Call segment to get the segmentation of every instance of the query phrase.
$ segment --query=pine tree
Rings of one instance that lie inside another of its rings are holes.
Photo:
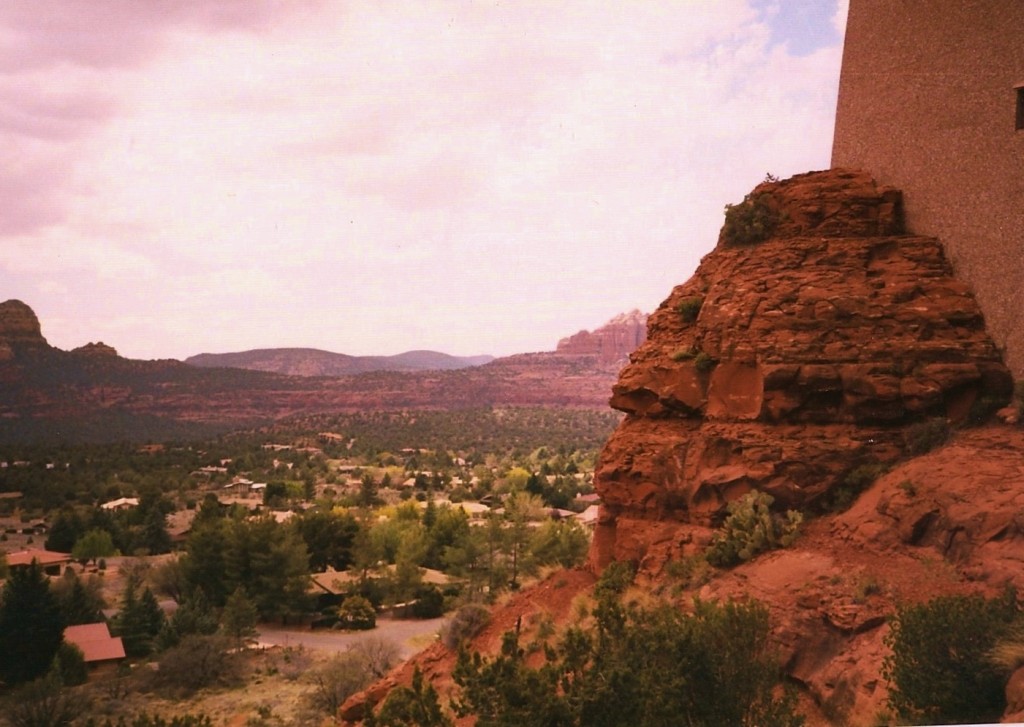
[[[33,680],[47,671],[63,639],[64,624],[59,603],[51,591],[41,566],[34,560],[29,566],[13,569],[0,598],[0,678],[10,686]]]

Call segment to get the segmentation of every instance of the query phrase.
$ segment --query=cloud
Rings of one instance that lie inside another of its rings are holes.
[[[0,9],[1,38],[23,58],[18,70],[0,69],[0,140],[5,167],[0,192],[14,201],[12,213],[0,218],[0,274],[17,275],[18,289],[39,274],[67,290],[69,302],[89,297],[91,322],[68,325],[54,343],[131,310],[152,323],[120,331],[119,351],[146,357],[276,345],[311,345],[354,353],[379,353],[414,348],[503,353],[551,348],[560,337],[634,307],[653,308],[715,242],[723,204],[738,200],[769,171],[782,176],[828,165],[840,49],[835,43],[796,56],[777,38],[763,11],[740,0],[642,3],[534,2],[494,5],[482,2],[320,3],[101,0],[33,13],[19,0]],[[31,261],[33,251],[45,251],[47,266]]]

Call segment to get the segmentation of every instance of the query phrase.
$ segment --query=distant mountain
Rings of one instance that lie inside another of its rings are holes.
[[[295,376],[348,376],[377,371],[430,371],[453,370],[482,365],[494,360],[493,356],[458,357],[436,351],[416,350],[390,356],[355,356],[310,348],[273,348],[218,354],[202,353],[185,359],[185,363],[204,368],[225,367],[277,373]]]
[[[542,352],[515,355],[456,370],[406,371],[378,371],[346,376],[299,376],[226,367],[206,368],[173,360],[140,361],[123,358],[112,347],[95,342],[68,352],[48,345],[33,310],[19,300],[0,302],[0,443],[23,441],[82,441],[198,439],[217,432],[266,424],[293,415],[378,410],[467,409],[485,407],[561,407],[605,409],[621,364],[608,362],[597,353]],[[404,355],[423,360],[416,351]]]
[[[592,331],[583,330],[558,342],[556,352],[561,354],[580,355],[597,355],[603,363],[625,362],[630,354],[646,341],[647,325],[647,314],[636,310],[615,317],[599,328]]]

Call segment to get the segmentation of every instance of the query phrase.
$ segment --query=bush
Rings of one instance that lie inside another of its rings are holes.
[[[770,495],[757,491],[752,491],[727,506],[729,514],[721,527],[714,535],[706,555],[708,562],[717,567],[729,567],[751,559],[761,551],[790,545],[797,536],[803,517],[799,512],[790,510],[785,517],[771,513],[770,506],[775,500]]]
[[[690,324],[694,323],[697,319],[705,298],[698,296],[694,296],[683,299],[675,308],[684,322]]]
[[[916,722],[941,723],[996,722],[1005,709],[1005,671],[990,659],[991,650],[1006,632],[1017,611],[1015,594],[1009,593],[1004,598],[987,600],[979,596],[949,596],[936,598],[926,603],[898,608],[890,623],[891,629],[884,642],[893,652],[883,661],[883,675],[889,682],[889,706],[900,719]]]
[[[576,627],[567,631],[558,648],[544,648],[545,663],[537,667],[527,664],[527,651],[519,647],[516,633],[506,632],[500,654],[491,659],[461,651],[452,677],[461,690],[454,703],[458,716],[475,716],[479,725],[586,725],[590,727],[661,727],[665,725],[727,725],[771,727],[794,727],[803,721],[795,712],[795,691],[782,688],[780,670],[769,640],[768,609],[758,603],[728,604],[696,603],[692,615],[668,605],[647,609],[623,607],[613,599],[598,605],[593,628]]]
[[[465,641],[474,637],[482,631],[490,621],[490,613],[487,608],[478,604],[468,604],[461,607],[446,626],[442,634],[442,640],[449,649],[455,650]]]
[[[636,570],[635,565],[628,561],[613,561],[603,570],[594,589],[595,598],[600,599],[605,597],[621,595],[633,582]]]
[[[183,638],[179,645],[164,652],[158,661],[157,681],[160,685],[177,693],[190,694],[204,687],[216,685],[232,685],[239,681],[241,674],[241,663],[239,654],[232,650],[234,640],[218,635],[190,635]]]
[[[719,238],[725,246],[731,246],[753,244],[763,241],[771,237],[778,225],[780,216],[775,206],[773,196],[766,192],[757,195],[747,194],[742,202],[734,205],[728,203],[725,208],[725,220]]]
[[[913,456],[919,456],[927,453],[947,442],[950,432],[950,426],[944,418],[934,418],[911,425],[905,431],[904,438],[908,453]]]
[[[41,678],[27,683],[15,690],[5,705],[4,715],[8,723],[14,727],[45,727],[67,725],[74,723],[75,719],[85,711],[87,706],[78,696],[62,687],[59,675],[53,672]]]
[[[357,595],[353,595],[346,598],[338,610],[338,626],[343,629],[356,630],[369,630],[376,627],[376,612],[371,602],[367,599]]]
[[[444,612],[444,596],[440,589],[432,585],[423,585],[417,588],[414,602],[410,610],[411,614],[414,618],[423,619],[436,618],[442,616]]]
[[[312,707],[318,711],[334,716],[345,701],[351,696],[369,685],[374,679],[363,663],[349,652],[345,652],[334,657],[325,665],[316,670],[313,675],[314,688],[309,697]]]
[[[62,684],[66,686],[75,686],[86,683],[88,677],[88,673],[83,653],[79,647],[64,640],[60,645],[54,658],[53,668],[59,676]]]

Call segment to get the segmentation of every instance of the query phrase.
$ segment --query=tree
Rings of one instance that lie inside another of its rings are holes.
[[[54,520],[45,543],[46,549],[58,552],[70,553],[75,543],[86,530],[81,518],[73,509],[65,508],[59,512]]]
[[[226,564],[225,559],[228,546],[228,524],[224,519],[210,517],[202,520],[202,523],[194,527],[186,542],[186,553],[180,560],[183,577],[189,588],[201,588],[213,606],[222,606],[228,594]]]
[[[418,666],[415,666],[411,687],[399,686],[391,690],[377,714],[370,714],[364,723],[366,727],[453,727],[454,723],[442,710],[436,691],[429,682],[425,682]]]
[[[83,563],[113,556],[117,552],[114,546],[112,536],[107,530],[98,529],[91,529],[82,535],[75,543],[72,550],[72,558]]]
[[[64,623],[68,625],[75,625],[95,623],[103,620],[102,610],[105,605],[102,595],[102,584],[99,578],[93,574],[85,584],[71,568],[66,568],[64,575],[53,585],[53,591],[60,605]]]
[[[317,572],[326,570],[328,566],[338,570],[346,570],[353,562],[353,547],[360,527],[358,522],[351,514],[329,511],[311,511],[293,521],[309,552],[309,565],[312,570]]]
[[[229,596],[221,615],[221,627],[225,635],[235,639],[245,639],[257,635],[256,626],[258,619],[258,613],[256,607],[248,597],[244,588],[239,587]]]
[[[158,643],[161,650],[178,645],[184,637],[191,635],[210,635],[216,632],[218,628],[218,621],[215,613],[202,591],[197,589],[184,600],[174,612],[170,619],[166,621],[158,636]]]
[[[52,668],[59,676],[61,684],[67,686],[76,686],[86,682],[88,675],[84,654],[78,646],[65,641],[59,645]]]
[[[943,596],[923,604],[898,607],[885,642],[893,652],[883,661],[883,675],[890,682],[889,705],[900,719],[934,723],[986,722],[998,720],[1005,707],[1005,675],[987,656],[1017,613],[1015,594],[1011,593],[1000,599],[987,600],[979,596]]]
[[[121,636],[127,656],[146,656],[152,652],[155,639],[164,627],[165,618],[151,590],[147,586],[140,598],[136,593],[136,585],[129,581],[125,591],[122,609],[116,620],[116,631]]]
[[[33,560],[29,566],[13,569],[0,597],[0,655],[0,679],[11,686],[32,680],[44,674],[50,666],[63,638],[64,623],[59,603],[50,589],[48,581],[37,561]]]
[[[557,648],[544,646],[545,662],[535,668],[526,664],[526,650],[520,646],[515,631],[505,634],[500,655],[490,660],[461,650],[453,676],[461,691],[455,705],[459,716],[475,716],[480,727],[508,727],[537,724],[588,727],[617,727],[624,724],[646,727],[723,725],[796,727],[803,721],[794,711],[795,693],[780,694],[781,674],[768,643],[768,609],[756,603],[726,604],[695,603],[692,615],[667,605],[650,609],[623,607],[611,593],[598,600],[593,628],[571,627]]]

